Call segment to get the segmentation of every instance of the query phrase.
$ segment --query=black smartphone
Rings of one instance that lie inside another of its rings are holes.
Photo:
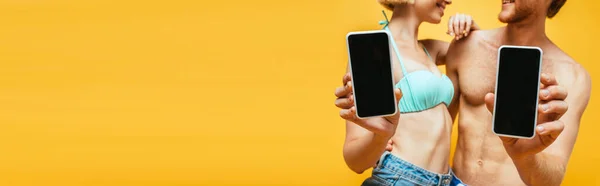
[[[356,112],[358,118],[380,117],[393,115],[398,112],[398,108],[394,92],[394,83],[392,67],[390,37],[388,32],[384,30],[378,30],[374,31],[349,32],[346,37],[349,57],[349,69],[351,74]]]
[[[495,106],[493,114],[493,132],[500,136],[532,139],[535,135],[535,128],[537,121],[541,68],[543,51],[538,47],[502,45],[498,50],[498,63],[495,96]]]

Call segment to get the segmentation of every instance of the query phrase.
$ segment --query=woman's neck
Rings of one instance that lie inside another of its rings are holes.
[[[409,47],[414,48],[418,50],[420,48],[418,42],[418,29],[421,23],[415,15],[414,8],[409,5],[404,4],[402,5],[397,5],[394,9],[393,14],[388,26],[396,42],[399,47]]]

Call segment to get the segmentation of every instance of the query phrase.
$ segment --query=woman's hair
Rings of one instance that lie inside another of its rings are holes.
[[[387,9],[393,11],[394,7],[394,5],[407,4],[413,4],[414,2],[414,0],[379,0],[377,1]]]
[[[566,0],[553,0],[547,11],[547,16],[548,18],[552,18],[558,13],[561,8],[566,2]],[[381,0],[379,1],[381,2],[382,0]],[[386,1],[384,0],[382,1]]]

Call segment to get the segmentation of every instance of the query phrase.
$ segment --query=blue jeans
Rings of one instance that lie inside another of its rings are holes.
[[[440,174],[428,171],[424,169],[399,158],[386,151],[382,156],[377,165],[373,170],[372,176],[365,180],[362,185],[365,186],[438,186],[467,186],[462,181],[455,176],[451,169],[450,169],[448,174]]]

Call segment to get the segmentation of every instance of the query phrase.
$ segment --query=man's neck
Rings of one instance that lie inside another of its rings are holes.
[[[391,19],[388,25],[392,35],[393,35],[394,39],[399,46],[406,46],[413,47],[416,49],[420,48],[418,44],[418,29],[421,23],[414,15],[414,10],[411,6],[407,5],[400,5],[395,8]]]
[[[501,43],[509,45],[532,46],[542,46],[548,44],[549,40],[545,32],[545,18],[541,19],[528,21],[522,21],[518,23],[509,23],[506,27],[501,37]]]

